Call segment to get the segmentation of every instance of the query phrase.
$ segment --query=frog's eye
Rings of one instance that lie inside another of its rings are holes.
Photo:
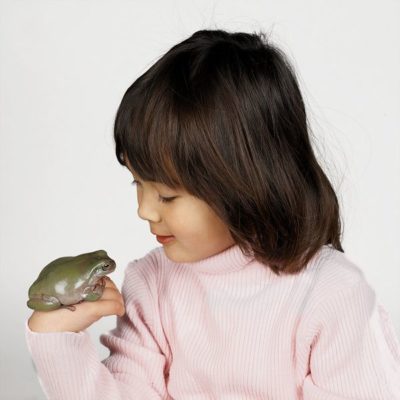
[[[103,271],[108,271],[109,267],[109,265],[107,264],[105,265],[104,265],[101,267]]]

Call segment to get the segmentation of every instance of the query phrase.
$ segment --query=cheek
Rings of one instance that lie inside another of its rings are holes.
[[[189,235],[194,231],[196,231],[196,226],[198,226],[198,222],[197,222],[195,217],[189,213],[185,212],[185,210],[180,207],[175,208],[170,208],[166,211],[164,215],[167,219],[169,225],[172,230],[174,230],[177,236],[180,234],[184,236]]]
[[[177,204],[177,207],[168,208],[165,213],[165,216],[168,220],[170,228],[175,231],[176,235],[182,235],[182,239],[192,237],[200,237],[204,232],[207,226],[208,221],[208,217],[204,210],[191,204]]]
[[[180,226],[181,231],[186,233],[189,236],[193,238],[205,238],[214,236],[217,231],[220,231],[220,223],[216,217],[210,212],[208,208],[204,207],[198,207],[193,206],[185,208],[185,212],[177,214],[175,218],[176,224]]]

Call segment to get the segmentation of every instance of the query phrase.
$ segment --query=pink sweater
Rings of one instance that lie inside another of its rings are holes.
[[[167,258],[162,247],[155,248],[142,258],[128,263],[122,288],[127,313],[117,320],[117,327],[100,336],[100,342],[110,350],[109,357],[101,361],[88,331],[44,333],[32,332],[26,323],[26,339],[41,385],[49,400],[136,400],[170,399],[183,400],[240,400],[249,399],[296,400],[400,400],[400,345],[390,318],[360,269],[342,253],[328,246],[323,246],[302,272],[295,276],[276,276],[265,265],[244,256],[236,244],[218,254],[194,263],[177,264]]]

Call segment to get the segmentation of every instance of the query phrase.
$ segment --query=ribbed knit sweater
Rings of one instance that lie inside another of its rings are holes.
[[[100,360],[94,343],[88,331],[40,333],[31,331],[26,320],[25,333],[28,347],[36,368],[38,379],[49,400],[151,400],[159,399],[194,400],[262,400],[400,400],[400,345],[389,315],[366,280],[364,272],[344,254],[329,246],[323,246],[302,271],[296,275],[276,275],[264,264],[244,255],[236,244],[215,255],[193,263],[175,263],[166,257],[163,247],[154,248],[142,258],[127,263],[121,291],[124,299],[126,314],[117,318],[116,328],[100,335],[100,342],[111,351],[107,358]]]

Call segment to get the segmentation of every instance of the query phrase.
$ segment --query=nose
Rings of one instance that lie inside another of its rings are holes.
[[[137,212],[139,217],[140,218],[146,221],[158,222],[160,221],[160,217],[159,216],[156,212],[152,212],[144,211],[142,207],[139,207]]]
[[[156,222],[160,222],[161,218],[161,216],[159,212],[156,207],[157,206],[152,206],[149,202],[145,203],[144,201],[141,201],[138,206],[137,213],[139,217],[140,218],[146,221],[150,221],[156,223]]]
[[[161,220],[161,216],[159,207],[160,207],[158,199],[159,197],[158,191],[151,187],[146,188],[140,187],[137,192],[137,198],[138,206],[137,213],[139,217],[144,220],[154,222],[158,222]]]

